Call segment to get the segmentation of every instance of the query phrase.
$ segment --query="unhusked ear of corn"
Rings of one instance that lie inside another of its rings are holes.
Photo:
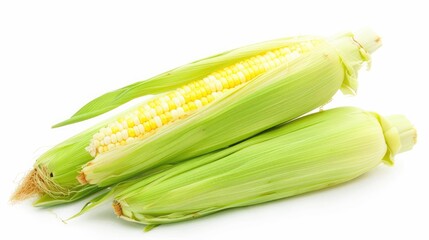
[[[416,131],[407,119],[401,115],[384,117],[372,112],[368,112],[352,107],[342,107],[309,115],[272,129],[233,146],[189,160],[161,173],[148,178],[132,180],[113,190],[115,211],[117,215],[126,220],[152,225],[162,224],[192,219],[223,210],[266,202],[333,186],[353,179],[367,172],[383,162],[393,166],[393,158],[397,153],[410,150],[416,142]]]
[[[40,196],[35,205],[46,206],[73,201],[98,190],[97,186],[87,184],[82,186],[79,182],[96,184],[103,187],[124,179],[147,170],[166,163],[179,161],[228,146],[280,123],[294,118],[326,103],[338,89],[350,93],[356,90],[357,71],[364,62],[369,60],[369,54],[380,46],[380,39],[371,32],[364,32],[356,35],[346,34],[329,39],[318,37],[298,37],[274,40],[233,50],[191,63],[142,82],[136,83],[106,94],[90,102],[70,119],[55,126],[60,126],[90,118],[114,108],[134,98],[150,94],[156,94],[153,98],[125,113],[104,122],[60,144],[41,156],[35,163],[34,167],[12,198],[18,200],[36,194]]]
[[[355,92],[357,71],[369,57],[369,53],[379,47],[379,38],[371,32],[364,32],[363,35],[346,34],[330,39],[305,40],[266,52],[256,57],[241,61],[231,66],[217,71],[200,80],[190,83],[179,89],[159,95],[145,103],[129,114],[112,122],[95,135],[87,149],[95,158],[83,167],[78,180],[83,184],[94,184],[102,187],[117,183],[160,165],[177,162],[229,146],[274,126],[297,117],[328,102],[338,89]]]

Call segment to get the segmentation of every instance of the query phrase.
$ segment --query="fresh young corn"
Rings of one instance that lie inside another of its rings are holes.
[[[373,112],[368,112],[352,107],[342,107],[313,114],[272,129],[231,147],[191,159],[172,168],[148,178],[135,179],[115,188],[101,200],[92,202],[87,208],[92,208],[113,194],[115,199],[113,206],[116,214],[126,220],[152,225],[163,224],[192,219],[227,209],[257,204],[288,197],[336,185],[353,179],[367,172],[383,162],[393,166],[393,157],[398,153],[410,150],[416,142],[416,131],[407,119],[401,115],[390,116],[385,118]]]
[[[96,126],[58,145],[40,157],[29,174],[14,194],[13,199],[22,199],[37,193],[41,196],[34,204],[38,206],[46,206],[73,201],[101,189],[93,184],[103,187],[123,180],[140,173],[170,162],[177,162],[222,148],[238,142],[271,127],[299,116],[328,102],[338,89],[348,93],[354,93],[357,86],[357,71],[365,61],[369,61],[369,54],[380,46],[380,38],[371,32],[363,32],[355,35],[346,34],[329,39],[317,37],[298,37],[274,40],[241,48],[227,52],[183,66],[145,81],[139,82],[104,95],[88,103],[71,118],[53,127],[57,127],[84,120],[108,111],[132,99],[149,94],[157,94],[151,99],[135,108]]]
[[[255,57],[244,60],[217,71],[177,89],[155,97],[128,114],[107,125],[94,135],[87,149],[95,158],[84,166],[79,176],[79,181],[83,184],[93,184],[103,187],[120,182],[148,170],[163,164],[177,162],[223,148],[252,136],[264,130],[297,117],[327,102],[339,88],[354,91],[357,71],[368,58],[370,52],[378,48],[379,38],[375,35],[364,32],[362,36],[355,37],[351,34],[347,34],[327,40],[322,39],[301,41],[268,51]]]
[[[100,129],[98,133],[94,135],[87,149],[93,157],[143,138],[165,125],[182,118],[208,105],[217,99],[219,99],[227,93],[265,73],[268,72],[285,63],[296,59],[307,52],[318,44],[317,40],[312,41],[308,40],[292,44],[288,46],[272,50],[248,59],[242,61],[212,73],[200,80],[191,82],[177,89],[157,96],[135,109],[135,110]]]

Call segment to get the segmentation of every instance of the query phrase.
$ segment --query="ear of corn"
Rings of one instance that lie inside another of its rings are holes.
[[[109,195],[115,195],[114,211],[123,219],[151,225],[168,223],[191,219],[226,209],[251,205],[296,195],[336,185],[353,179],[367,172],[383,162],[393,165],[393,158],[397,153],[410,150],[416,141],[416,131],[406,118],[398,115],[384,118],[375,113],[366,112],[353,107],[344,107],[312,114],[268,131],[228,148],[189,160],[161,173],[142,179],[136,179],[117,187]],[[95,206],[102,201],[94,201]]]
[[[101,189],[97,186],[80,184],[76,178],[79,170],[85,165],[78,179],[83,182],[98,183],[101,187],[106,186],[139,173],[163,164],[182,160],[225,147],[275,125],[303,114],[327,102],[338,89],[356,91],[356,72],[363,62],[368,60],[370,52],[380,45],[375,35],[363,33],[371,37],[359,43],[354,42],[359,37],[348,34],[328,40],[317,37],[301,37],[275,40],[230,51],[183,66],[149,80],[128,86],[100,97],[85,106],[70,119],[58,125],[64,125],[86,119],[98,115],[134,98],[148,94],[159,94],[147,102],[125,113],[104,122],[60,144],[41,156],[36,162],[34,167],[12,198],[19,200],[38,193],[39,199],[35,202],[35,206],[49,206],[73,201]],[[232,70],[232,85],[227,79]],[[229,134],[230,138],[224,142],[225,134]],[[217,91],[212,91],[214,83]],[[124,135],[119,136],[119,129]],[[117,168],[114,172],[110,167]],[[275,56],[280,52],[281,57]]]
[[[167,163],[177,162],[229,146],[274,126],[297,117],[313,109],[326,103],[335,93],[340,88],[346,91],[355,91],[357,71],[369,57],[369,53],[361,47],[368,45],[365,42],[358,44],[350,33],[334,38],[327,42],[319,40],[317,46],[293,60],[273,66],[272,70],[266,71],[255,78],[244,81],[223,92],[221,97],[205,107],[194,107],[194,111],[186,112],[177,118],[184,118],[177,120],[173,115],[173,123],[161,121],[157,111],[153,110],[152,119],[153,124],[149,132],[143,127],[135,127],[138,123],[142,125],[148,122],[138,121],[145,109],[150,112],[148,107],[134,113],[107,126],[107,131],[103,129],[88,148],[95,158],[83,167],[79,179],[84,184],[95,184],[102,187],[117,183],[154,167]],[[113,133],[113,128],[119,131],[121,124],[124,129],[121,130],[122,143],[111,144],[111,134],[106,138],[106,134]],[[377,41],[376,35],[372,35],[372,43]],[[298,48],[303,48],[301,44]]]
[[[87,150],[94,156],[128,144],[133,141],[144,138],[163,126],[170,124],[178,119],[186,117],[210,104],[216,100],[237,89],[267,72],[271,71],[283,64],[288,63],[306,53],[312,48],[320,43],[313,41],[302,41],[282,48],[272,50],[248,59],[239,62],[210,74],[202,79],[187,84],[175,90],[166,92],[155,97],[140,106],[134,111],[122,117],[111,123],[106,127],[100,129],[99,133],[94,136]]]

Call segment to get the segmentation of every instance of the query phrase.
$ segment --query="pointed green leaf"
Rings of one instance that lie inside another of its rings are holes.
[[[65,220],[68,221],[82,215],[83,214],[96,207],[107,200],[112,196],[114,192],[112,191],[109,191],[105,192],[92,199],[84,205],[84,207],[76,214]]]

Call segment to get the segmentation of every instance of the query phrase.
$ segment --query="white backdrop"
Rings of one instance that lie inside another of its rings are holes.
[[[0,45],[1,163],[2,167],[0,196],[2,229],[0,235],[2,240],[10,236],[16,239],[116,239],[120,237],[128,239],[386,239],[428,239],[427,220],[429,215],[428,174],[429,163],[425,150],[428,146],[427,83],[427,63],[429,35],[426,24],[429,20],[425,6],[417,1],[270,1],[142,1],[23,1],[15,0],[0,2]],[[149,77],[185,63],[229,49],[256,42],[280,37],[307,34],[331,35],[343,31],[358,29],[369,25],[382,36],[384,44],[373,56],[373,66],[369,72],[361,71],[358,97],[337,96],[326,108],[342,105],[353,105],[385,114],[400,113],[406,114],[419,130],[419,142],[413,151],[398,155],[395,167],[382,166],[356,180],[338,187],[271,203],[224,212],[193,221],[159,227],[148,233],[143,233],[141,225],[128,223],[116,218],[108,204],[67,224],[59,221],[75,212],[83,202],[61,208],[39,209],[31,207],[30,202],[12,205],[7,200],[18,182],[39,155],[53,145],[104,118],[104,116],[72,126],[51,130],[51,125],[67,118],[86,102],[105,92]]]

